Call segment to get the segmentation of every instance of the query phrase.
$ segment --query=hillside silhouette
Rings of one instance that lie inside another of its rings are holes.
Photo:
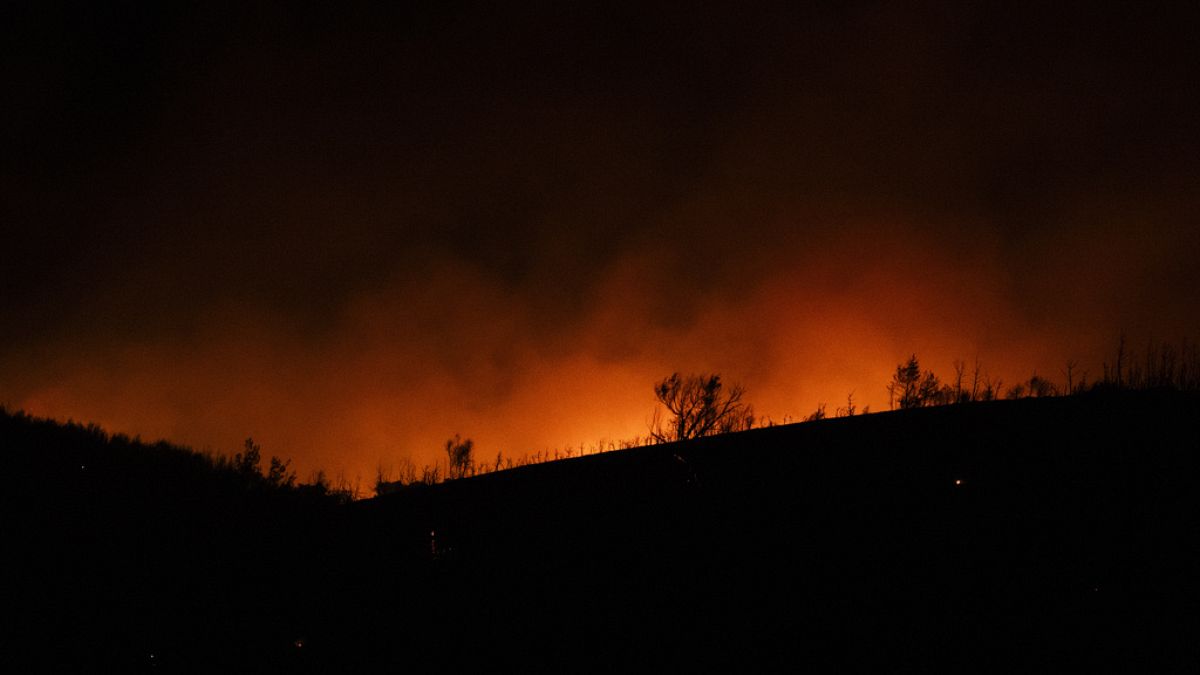
[[[356,668],[477,669],[510,665],[540,670],[852,668],[878,664],[892,669],[1104,666],[1123,670],[1167,668],[1195,662],[1198,586],[1195,572],[1200,396],[1193,391],[1116,391],[926,407],[757,429],[534,465],[343,503],[292,489],[245,489],[170,446],[152,447],[6,413],[0,420],[0,437],[18,476],[34,477],[17,489],[8,540],[25,562],[14,581],[24,645],[51,670],[90,670],[117,663],[128,669],[344,672]]]
[[[306,601],[295,590],[311,583],[332,552],[323,537],[342,500],[321,485],[292,486],[286,478],[258,472],[257,457],[216,458],[163,442],[149,444],[121,435],[110,435],[94,425],[62,424],[0,410],[0,446],[12,480],[6,493],[5,538],[14,563],[6,580],[6,604],[14,622],[9,659],[28,662],[34,671],[71,672],[229,663],[255,664],[274,663],[278,656],[263,647],[290,635]]]

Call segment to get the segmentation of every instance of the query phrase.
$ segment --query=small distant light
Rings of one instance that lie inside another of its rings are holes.
[[[961,486],[962,484],[962,480],[960,479],[956,479],[955,478],[954,483],[957,486]]]
[[[86,465],[81,465],[80,467],[81,471],[84,470],[86,470]]]
[[[303,648],[304,644],[304,642],[302,639],[298,639],[294,641],[294,646],[299,649],[299,648]]]

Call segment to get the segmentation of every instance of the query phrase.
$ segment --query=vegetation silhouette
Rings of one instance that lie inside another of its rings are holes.
[[[891,410],[990,401],[1077,395],[1101,391],[1200,390],[1200,348],[1186,339],[1179,345],[1149,340],[1142,355],[1130,349],[1123,334],[1111,358],[1102,362],[1103,377],[1089,382],[1087,370],[1080,370],[1078,361],[1068,360],[1061,372],[1064,379],[1062,386],[1037,373],[1004,389],[1004,381],[990,377],[977,357],[970,366],[962,359],[953,360],[953,380],[943,382],[932,370],[922,369],[915,353],[898,366],[886,386]],[[536,464],[678,440],[680,429],[689,438],[779,425],[769,417],[754,417],[752,406],[743,400],[746,391],[738,385],[725,390],[719,375],[681,375],[676,372],[653,386],[659,406],[653,412],[648,436],[611,440],[520,455],[499,451],[495,461],[477,464],[472,460],[457,469],[451,461],[418,467],[410,460],[402,459],[398,468],[378,465],[374,495],[390,494],[409,487],[418,487]],[[853,392],[847,395],[847,405],[836,407],[833,417],[845,417],[871,413],[870,407],[857,408]],[[825,404],[821,403],[801,421],[814,422],[830,418]],[[450,445],[461,442],[456,434],[446,449],[448,460],[452,460]],[[790,416],[785,416],[781,424],[795,423]],[[722,419],[722,423],[707,425],[712,419]]]
[[[1196,662],[1194,599],[1200,596],[1191,534],[1199,527],[1200,353],[1190,344],[1133,350],[1122,340],[1094,383],[1070,361],[1060,386],[1035,374],[997,397],[999,385],[958,365],[942,406],[918,405],[882,414],[858,414],[851,395],[834,418],[688,439],[540,464],[510,459],[459,462],[459,480],[429,482],[411,463],[400,472],[422,487],[357,501],[322,475],[300,486],[286,461],[273,458],[264,472],[262,450],[251,438],[231,458],[0,410],[0,442],[13,479],[4,500],[5,539],[12,554],[5,601],[17,624],[9,636],[8,663],[49,671],[330,672],[364,668],[471,670],[539,664],[549,669],[577,668],[582,654],[595,669],[668,668],[779,670],[803,666],[843,670],[882,665],[923,669],[959,667],[985,656],[995,668],[1080,668],[1171,670]],[[476,448],[455,436],[440,476]],[[908,379],[915,355],[897,368]]]
[[[662,408],[656,407],[650,426],[650,436],[655,442],[663,443],[687,440],[715,434],[743,431],[752,428],[754,421],[752,406],[743,401],[744,389],[738,385],[725,388],[719,375],[713,374],[688,375],[682,376],[677,372],[665,378],[654,387],[655,396]],[[668,416],[664,416],[662,411],[664,407]]]
[[[941,392],[942,386],[937,377],[930,371],[922,371],[917,358],[914,353],[907,362],[898,366],[888,387],[889,399],[893,406],[902,409],[921,407],[940,404],[944,402]]]
[[[445,444],[445,449],[449,462],[448,479],[454,479],[462,478],[473,473],[474,467],[473,455],[474,443],[470,438],[463,440],[456,434],[454,438],[447,440]]]
[[[81,672],[204,669],[204,664],[257,672],[272,668],[286,649],[264,648],[303,630],[306,599],[298,590],[319,582],[337,530],[328,526],[351,496],[344,487],[320,492],[298,484],[286,461],[271,458],[271,470],[261,473],[261,448],[250,439],[235,457],[218,456],[163,442],[149,443],[121,434],[109,434],[96,425],[54,422],[0,409],[0,444],[12,476],[22,477],[8,488],[3,515],[6,543],[12,550],[4,603],[19,623],[9,635],[6,662],[25,672]]]

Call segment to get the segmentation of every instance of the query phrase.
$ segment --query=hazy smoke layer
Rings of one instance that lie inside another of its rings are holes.
[[[1096,375],[1122,330],[1132,341],[1200,335],[1198,188],[1197,64],[1188,29],[1197,17],[1015,8],[868,8],[804,13],[785,6],[692,15],[644,7],[628,12],[604,4],[592,9],[528,9],[517,15],[470,7],[396,10],[368,7],[320,15],[254,5],[235,17],[174,8],[157,15],[27,16],[15,23],[13,106],[4,113],[2,218],[7,225],[0,305],[0,404],[229,452],[252,434],[268,453],[293,457],[303,476],[319,467],[369,479],[380,461],[431,461],[454,432],[473,437],[482,455],[515,454],[646,433],[654,382],[673,371],[715,371],[744,384],[759,413],[777,420],[846,401],[885,408],[888,373],[911,352],[945,376],[953,359],[981,360],[990,377],[1011,382],[1036,372],[1056,380],[1069,358]]]

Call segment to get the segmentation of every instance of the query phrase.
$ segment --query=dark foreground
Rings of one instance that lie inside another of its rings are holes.
[[[779,670],[792,667],[981,670],[1098,667],[1139,672],[1192,667],[1200,660],[1200,499],[1200,396],[1151,392],[998,402],[842,418],[539,465],[337,507],[301,496],[228,495],[143,468],[136,480],[116,464],[104,480],[77,470],[69,435],[6,422],[2,438],[9,453],[53,445],[29,464],[44,473],[5,510],[5,547],[18,564],[5,583],[13,629],[4,632],[10,657],[47,671],[151,669],[170,672],[322,672],[493,669],[510,664],[534,671],[660,669]]]

